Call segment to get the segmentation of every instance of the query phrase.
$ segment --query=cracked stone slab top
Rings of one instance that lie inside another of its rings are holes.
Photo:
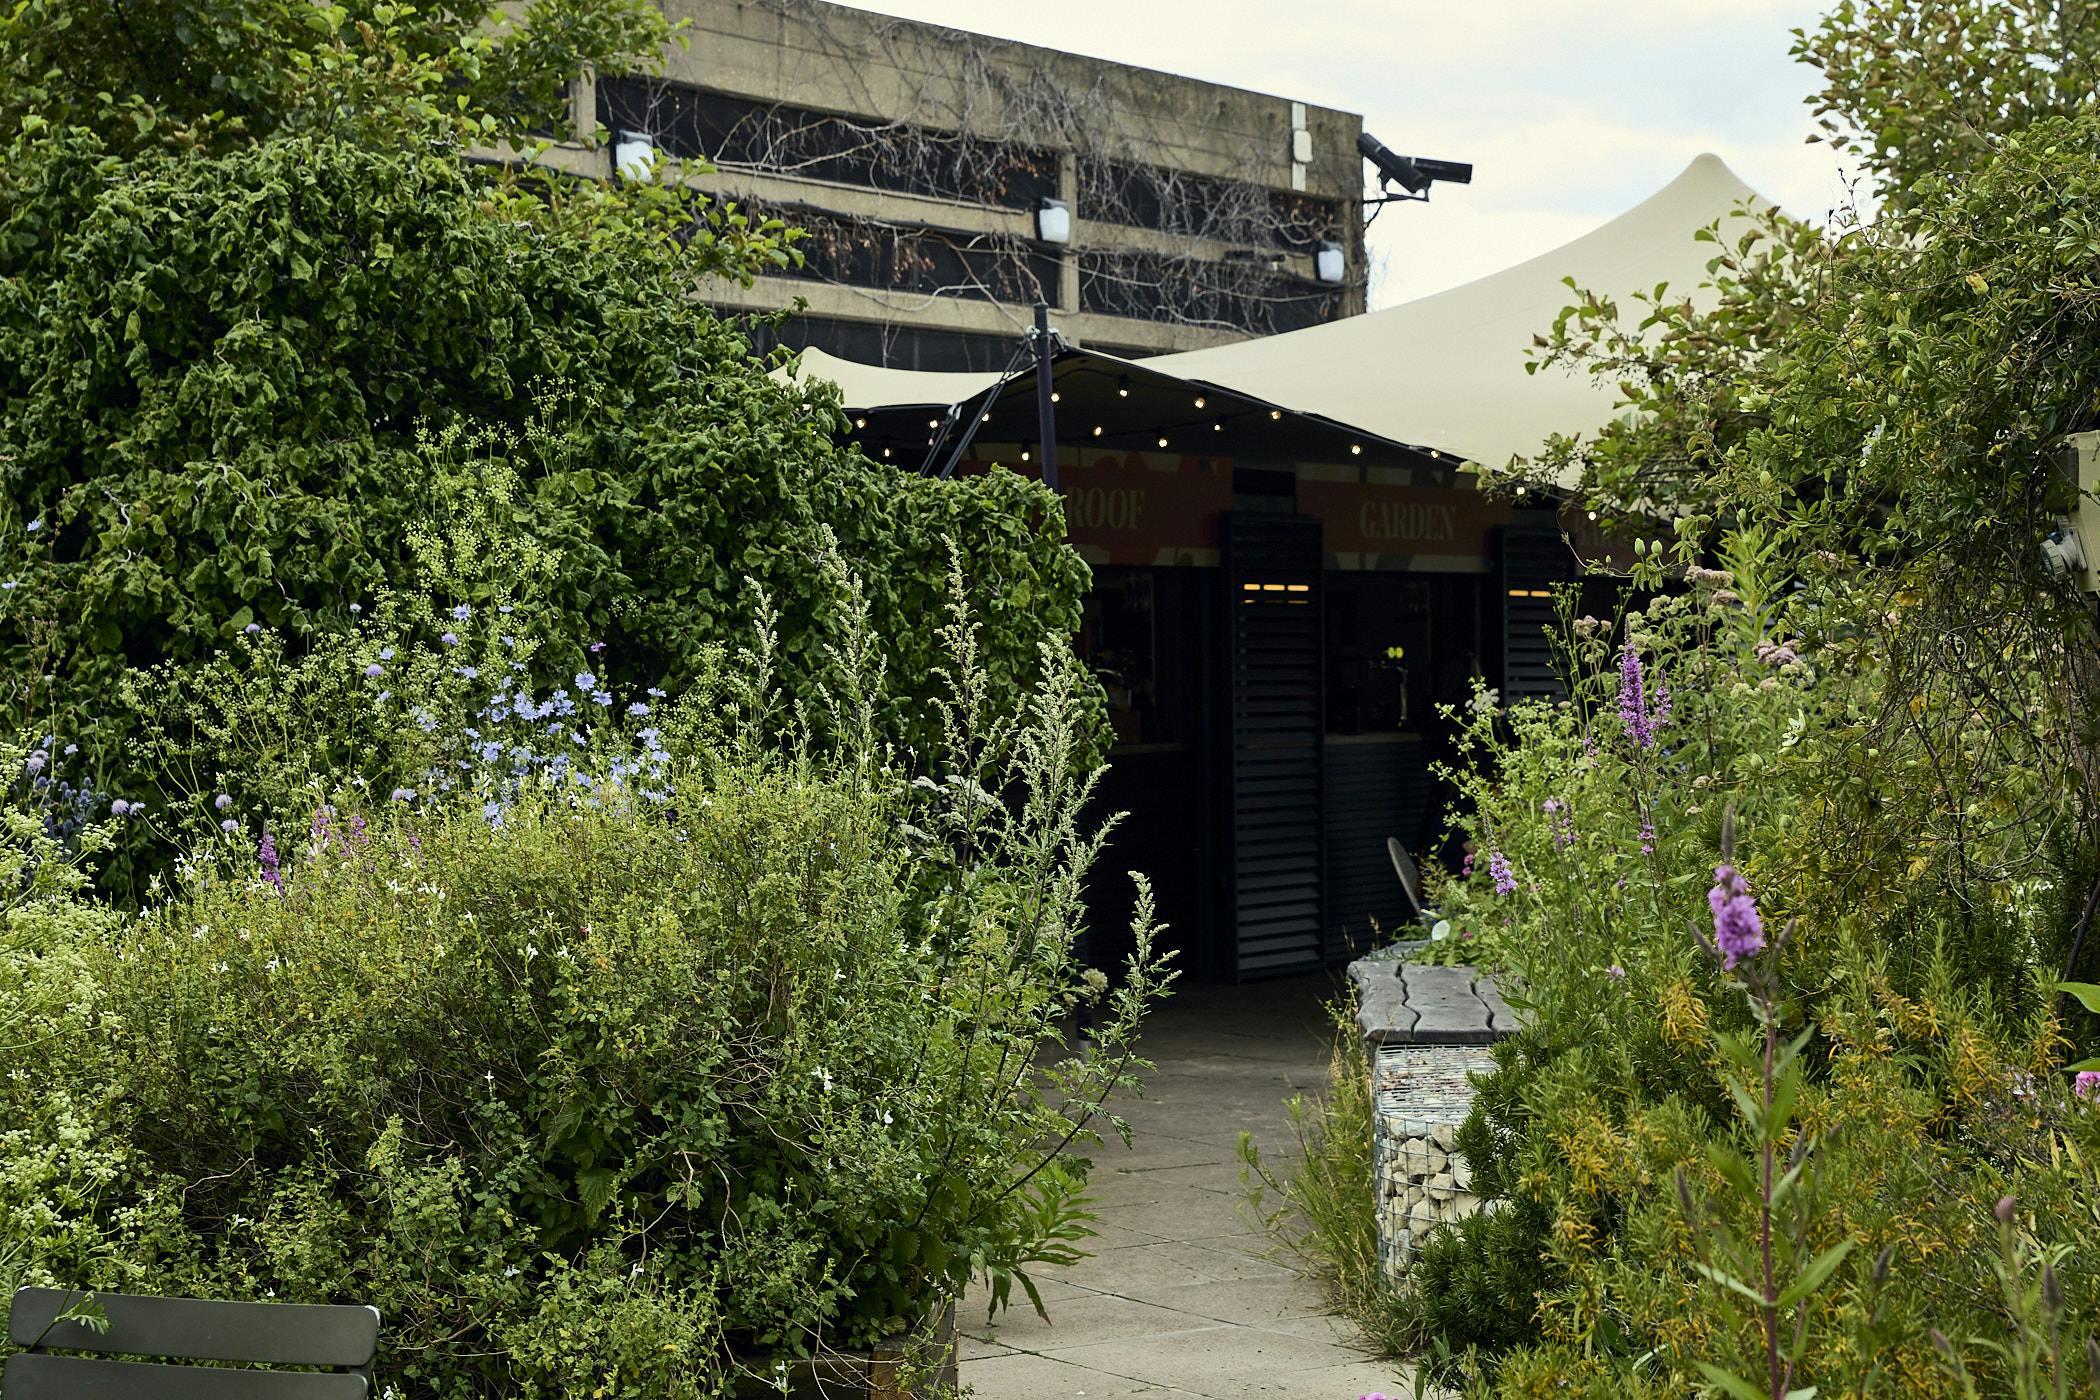
[[[1474,968],[1413,964],[1384,959],[1363,959],[1351,964],[1348,971],[1359,992],[1359,1023],[1367,1044],[1374,1046],[1405,1045],[1487,1045],[1516,1030],[1518,1020],[1497,989],[1491,976]]]

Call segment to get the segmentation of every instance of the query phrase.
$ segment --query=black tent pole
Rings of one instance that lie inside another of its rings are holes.
[[[1035,324],[1033,333],[1037,363],[1037,391],[1039,422],[1039,448],[1042,458],[1042,481],[1053,493],[1059,489],[1052,373],[1052,354],[1047,304],[1039,298],[1034,305]]]

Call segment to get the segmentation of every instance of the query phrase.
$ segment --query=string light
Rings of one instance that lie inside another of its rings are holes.
[[[1598,518],[1598,513],[1594,510],[1587,511],[1587,519],[1594,523]]]
[[[1270,417],[1272,421],[1279,421],[1282,416],[1281,410],[1272,409],[1270,413]]]
[[[1194,398],[1194,406],[1200,409],[1206,406],[1206,400],[1204,396],[1199,395]]]
[[[1160,448],[1164,448],[1168,446],[1168,439],[1164,436],[1157,438],[1157,444]]]
[[[855,417],[854,422],[856,429],[865,429],[867,426],[867,421],[865,417]]]
[[[1352,444],[1350,450],[1353,455],[1361,455],[1362,449],[1361,444]]]
[[[1093,437],[1099,437],[1103,435],[1103,427],[1097,424],[1092,430]]]
[[[1053,390],[1050,397],[1052,403],[1061,402],[1061,393],[1057,391]]]
[[[891,458],[892,452],[890,448],[885,447],[882,454],[885,459]]]
[[[991,421],[991,415],[988,411],[981,416],[981,422],[985,422],[987,423]]]
[[[1027,450],[1023,450],[1020,454],[1020,460],[1027,463],[1030,459],[1030,452]]]
[[[937,429],[939,426],[939,419],[928,419],[928,425],[929,429]]]
[[[1213,432],[1222,432],[1223,428],[1223,423],[1221,421],[1213,423]]]

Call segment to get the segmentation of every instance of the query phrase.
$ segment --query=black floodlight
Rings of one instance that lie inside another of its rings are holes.
[[[1395,197],[1426,199],[1429,186],[1434,182],[1470,184],[1474,166],[1466,163],[1399,155],[1367,132],[1361,132],[1357,140],[1358,152],[1378,169],[1381,190],[1396,182],[1407,193]]]

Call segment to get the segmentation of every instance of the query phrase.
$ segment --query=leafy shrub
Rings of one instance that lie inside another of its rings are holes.
[[[1792,919],[1795,931],[1766,991],[1787,1041],[1805,1034],[1791,1116],[1782,1116],[1781,1167],[1814,1157],[1785,1201],[1786,1261],[1835,1260],[1815,1296],[1792,1382],[1828,1393],[1942,1393],[1952,1372],[1933,1330],[1950,1336],[1983,1394],[2013,1394],[2005,1357],[1961,1340],[1998,1336],[2015,1323],[1999,1286],[1994,1202],[2017,1196],[2019,1245],[2035,1259],[2078,1245],[2100,1205],[2089,1149],[2100,1123],[2068,1090],[2042,960],[2065,913],[2047,839],[2065,795],[2026,765],[2048,736],[2013,732],[1943,750],[1933,696],[1914,704],[1907,730],[1872,722],[1889,679],[1842,582],[1785,589],[1772,552],[1746,533],[1730,541],[1725,572],[1693,567],[1689,592],[1649,603],[1615,628],[1584,618],[1569,628],[1570,700],[1470,716],[1464,824],[1479,857],[1446,899],[1477,956],[1496,962],[1528,1025],[1501,1047],[1460,1138],[1478,1189],[1503,1207],[1430,1243],[1407,1303],[1430,1353],[1492,1394],[1674,1394],[1768,1369],[1759,1308],[1734,1308],[1713,1270],[1743,1272],[1720,1242],[1760,1238],[1759,1200],[1728,1164],[1758,1155],[1758,1140],[1727,1086],[1744,1074],[1729,1041],[1760,1037],[1763,1011],[1699,945],[1717,858],[1742,872],[1773,930]],[[1938,842],[1950,794],[1988,792],[1998,821],[1970,823],[1958,856]],[[2077,1338],[2100,1322],[2100,1299],[2066,1272],[2052,1325]],[[1754,815],[1732,860],[1722,854],[1722,812],[1737,802]],[[2070,1346],[2063,1375],[2083,1374]]]
[[[717,209],[702,225],[661,191],[629,194],[470,167],[449,148],[379,148],[297,133],[219,155],[113,155],[88,134],[61,130],[23,139],[0,160],[0,451],[10,483],[0,522],[0,644],[10,709],[22,724],[81,745],[95,788],[115,794],[162,780],[122,747],[144,716],[122,700],[128,670],[206,664],[253,624],[274,632],[294,657],[388,587],[432,589],[409,539],[420,522],[465,515],[536,548],[546,570],[541,638],[551,663],[579,670],[605,642],[624,684],[686,690],[705,643],[731,641],[749,623],[748,580],[757,580],[779,607],[777,666],[788,693],[812,709],[839,677],[828,669],[826,531],[856,567],[893,664],[879,723],[897,740],[931,746],[944,580],[952,543],[972,577],[999,581],[980,603],[984,667],[1010,706],[1040,673],[1039,639],[1074,627],[1087,571],[1065,544],[1055,498],[1011,472],[943,483],[885,469],[832,440],[844,426],[831,390],[772,379],[739,330],[694,299],[694,282],[786,256],[779,231]],[[497,584],[469,576],[454,603],[494,605]],[[493,474],[513,484],[498,500],[484,485]]]
[[[889,767],[872,717],[879,693],[862,600],[844,625],[836,733],[858,737],[823,760],[773,747],[758,657],[723,663],[663,723],[664,772],[616,779],[621,731],[594,735],[592,763],[529,769],[486,810],[481,790],[367,804],[348,788],[258,862],[252,828],[195,850],[172,894],[124,922],[77,901],[77,885],[8,909],[0,1021],[39,1028],[0,1049],[14,1120],[0,1138],[0,1237],[17,1243],[12,1276],[94,1288],[373,1303],[387,1317],[381,1378],[422,1395],[715,1395],[781,1357],[862,1344],[952,1300],[974,1273],[1001,1299],[1084,1236],[1085,1157],[1111,1093],[1134,1085],[1136,1023],[1163,980],[1140,901],[1136,961],[1119,987],[1072,962],[1082,876],[1099,842],[1076,824],[1089,792],[1074,661],[1054,661],[1022,714],[998,711],[959,610],[945,630],[954,661],[941,782]],[[1062,1053],[1071,1009],[1106,996],[1088,1056]],[[27,812],[16,818],[25,851],[63,851]]]

